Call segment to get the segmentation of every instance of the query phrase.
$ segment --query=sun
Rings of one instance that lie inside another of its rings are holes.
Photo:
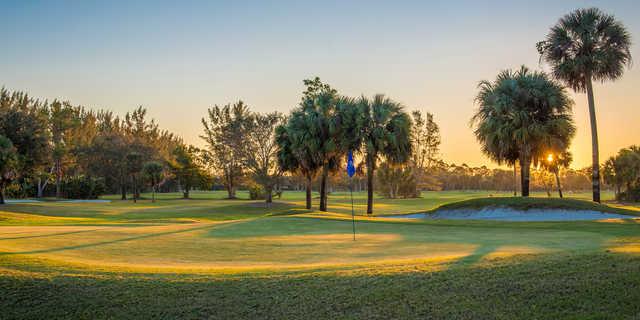
[[[547,161],[551,163],[552,161],[553,163],[554,159],[553,154],[548,154],[547,158],[546,159]]]

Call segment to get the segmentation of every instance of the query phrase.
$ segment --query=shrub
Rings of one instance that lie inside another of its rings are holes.
[[[640,187],[635,187],[637,188],[632,188],[627,190],[623,192],[621,192],[616,195],[616,199],[622,201],[636,202],[640,202]]]
[[[29,189],[29,185],[16,183],[15,182],[8,185],[7,186],[5,190],[5,197],[9,198],[10,199],[19,199],[26,198],[30,195],[28,193]]]
[[[84,176],[80,175],[81,176],[73,176],[65,179],[62,186],[64,197],[70,199],[96,199],[105,192],[106,188],[103,179]]]
[[[412,167],[392,166],[385,162],[380,165],[380,166],[377,172],[378,184],[378,193],[385,198],[414,198],[419,197],[420,194],[416,180],[416,176]]]
[[[251,184],[248,186],[249,196],[251,200],[264,200],[266,196],[265,191],[263,187],[257,184]]]

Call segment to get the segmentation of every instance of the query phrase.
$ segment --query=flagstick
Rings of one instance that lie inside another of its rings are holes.
[[[353,182],[351,176],[350,178],[350,190],[352,209],[352,218],[353,236],[353,241],[355,241],[355,218],[354,211],[353,192]]]

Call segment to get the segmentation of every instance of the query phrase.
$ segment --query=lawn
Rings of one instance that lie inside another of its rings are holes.
[[[0,318],[238,318],[440,318],[444,319],[511,318],[626,318],[640,315],[640,227],[634,219],[584,222],[419,221],[358,216],[356,241],[352,241],[349,193],[333,193],[329,199],[330,213],[304,211],[304,193],[288,193],[268,209],[261,201],[225,200],[222,192],[193,193],[193,200],[181,200],[178,194],[160,194],[158,202],[65,203],[57,202],[11,204],[0,207]],[[444,204],[478,198],[508,196],[508,193],[476,192],[434,192],[417,199],[395,200],[376,199],[376,213],[380,215],[426,212]],[[354,194],[358,213],[364,211],[366,195]],[[575,198],[586,198],[588,194],[571,194]]]

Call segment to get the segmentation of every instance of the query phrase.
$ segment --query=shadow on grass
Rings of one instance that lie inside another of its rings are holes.
[[[484,244],[477,247],[474,252],[462,258],[456,260],[450,264],[450,268],[456,268],[467,267],[472,265],[480,261],[485,257],[494,252],[499,246],[492,244]]]
[[[0,256],[5,255],[32,254],[47,253],[59,252],[64,251],[81,249],[100,246],[137,240],[158,237],[168,235],[184,233],[201,230],[218,228],[238,223],[242,223],[245,221],[240,221],[236,222],[232,222],[223,224],[201,226],[187,229],[154,233],[106,241],[97,242],[86,244],[76,245],[63,247],[17,252],[0,252]]]
[[[24,239],[37,238],[41,238],[59,236],[83,233],[97,231],[101,229],[93,229],[91,230],[87,230],[73,231],[67,232],[55,233],[40,235],[22,236],[14,237],[0,238],[0,241],[5,240],[13,240]]]

